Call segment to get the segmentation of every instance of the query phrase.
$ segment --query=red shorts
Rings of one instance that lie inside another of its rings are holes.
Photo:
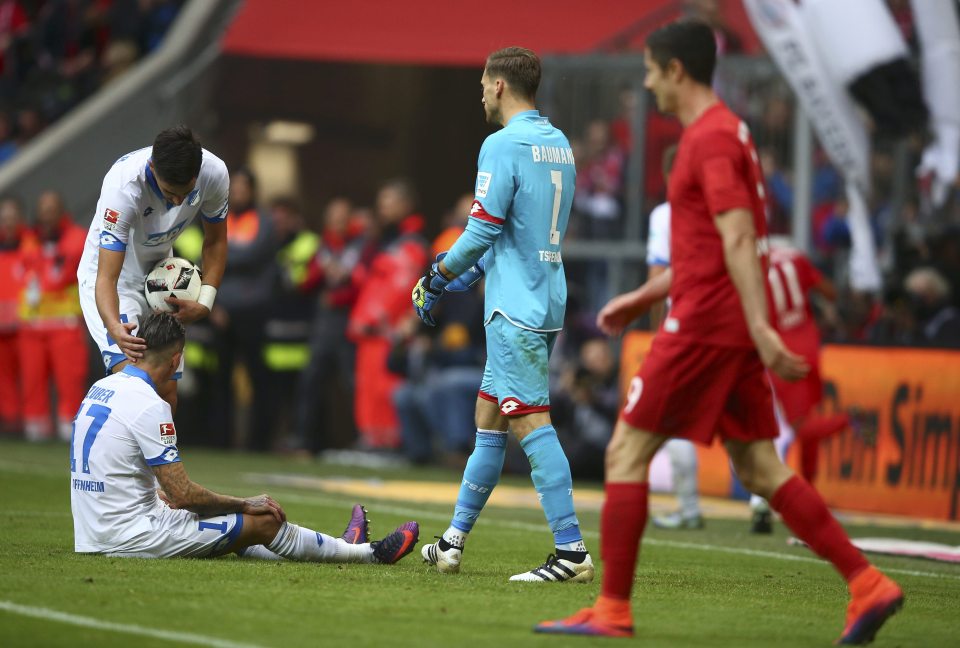
[[[649,432],[686,439],[709,445],[716,433],[724,440],[752,441],[777,438],[779,430],[774,411],[772,391],[764,368],[755,350],[694,344],[660,333],[654,339],[650,352],[636,376],[632,379],[622,417],[629,425]]]
[[[774,375],[771,378],[775,392],[787,421],[792,423],[806,416],[821,402],[823,394],[823,385],[817,364],[811,364],[811,371],[804,379],[793,382],[786,381]]]

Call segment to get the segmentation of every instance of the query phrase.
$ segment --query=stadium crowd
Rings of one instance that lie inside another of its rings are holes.
[[[159,45],[182,5],[183,0],[3,0],[0,4],[0,164],[5,162],[46,127],[103,86],[118,78],[133,66],[139,58],[150,53]]]
[[[447,296],[440,306],[437,328],[422,327],[410,304],[410,289],[436,255],[448,249],[465,226],[473,195],[465,192],[442,218],[419,213],[416,187],[403,178],[384,180],[376,194],[358,202],[340,196],[319,207],[281,196],[263,204],[254,173],[241,167],[231,174],[228,225],[228,267],[211,317],[187,328],[186,372],[181,383],[178,425],[193,441],[214,446],[292,452],[308,455],[343,448],[410,461],[460,466],[472,448],[474,404],[484,365],[483,289]],[[960,348],[960,202],[955,197],[936,213],[925,208],[917,186],[898,204],[891,192],[896,165],[891,144],[879,142],[871,155],[876,188],[869,211],[887,290],[880,296],[852,291],[845,275],[850,241],[842,179],[818,150],[813,184],[812,259],[841,289],[837,305],[816,304],[825,342]],[[70,437],[70,423],[92,373],[77,295],[76,272],[85,235],[54,190],[27,208],[12,196],[0,201],[0,430],[35,440]],[[0,6],[0,160],[130,62],[154,48],[181,4],[164,0],[4,1]],[[569,290],[566,323],[552,356],[552,415],[577,477],[602,478],[604,449],[618,414],[620,392],[616,351],[594,322],[608,290],[605,260],[567,263]],[[613,240],[623,237],[634,93],[625,88],[614,103],[569,132],[577,163],[577,183],[569,239]],[[791,133],[795,107],[783,82],[774,82],[743,99],[727,100],[748,121],[756,139],[767,186],[771,233],[789,233],[793,200]],[[676,121],[650,110],[645,123],[643,202],[647,211],[666,197],[659,159],[682,132]],[[198,226],[176,239],[175,254],[198,263],[203,235]],[[735,53],[738,39],[718,25],[718,41]],[[919,142],[910,142],[911,169],[919,153]],[[520,455],[508,455],[507,462],[522,470]]]
[[[411,462],[459,465],[469,452],[474,429],[473,406],[484,362],[481,290],[450,295],[441,305],[438,328],[422,327],[409,304],[409,290],[431,258],[448,248],[464,227],[472,196],[465,193],[442,219],[439,233],[429,236],[414,187],[404,178],[384,181],[368,208],[338,196],[325,205],[317,227],[294,199],[280,197],[261,205],[255,175],[245,168],[231,174],[228,268],[212,317],[189,327],[186,370],[177,422],[193,439],[214,446],[315,453],[338,447],[385,454],[398,453]],[[53,190],[40,196],[29,219],[22,204],[11,196],[0,201],[0,414],[6,434],[22,433],[31,440],[69,437],[70,422],[91,374],[76,292],[76,268],[85,235]],[[954,225],[922,226],[914,203],[908,203],[897,218],[877,219],[879,233],[896,247],[884,299],[854,293],[818,313],[829,341],[960,348],[960,312],[953,289],[960,271],[960,249]],[[570,293],[566,327],[558,340],[552,363],[552,412],[577,476],[601,477],[602,456],[619,405],[618,364],[613,348],[594,326],[595,313],[587,299],[593,279],[589,264],[577,264],[569,271]],[[595,120],[585,130],[583,139],[596,138],[579,161],[584,193],[578,196],[575,219],[581,236],[596,235],[590,210],[596,204],[622,205],[622,190],[602,176],[618,177],[629,151],[605,140],[611,124]],[[199,262],[203,234],[198,227],[177,239],[175,254]],[[843,244],[817,248],[816,258],[828,273],[842,256]],[[592,201],[596,187],[611,191],[608,198]],[[835,214],[842,211],[842,199],[825,203]],[[45,386],[53,380],[55,413]],[[439,402],[443,416],[429,416]]]

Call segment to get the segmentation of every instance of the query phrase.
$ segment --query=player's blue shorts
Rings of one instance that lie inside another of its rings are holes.
[[[486,336],[487,359],[479,394],[481,398],[498,403],[502,415],[514,416],[549,410],[549,358],[558,332],[537,332],[515,326],[501,314],[494,314],[485,328]]]

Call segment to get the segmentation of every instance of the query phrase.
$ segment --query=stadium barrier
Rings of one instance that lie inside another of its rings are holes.
[[[821,443],[820,469],[815,484],[830,506],[849,510],[953,520],[960,518],[960,351],[827,345],[822,350],[821,367],[825,385],[824,412],[837,412],[856,408],[867,423],[859,434],[849,430]],[[716,443],[708,448],[698,447],[700,491],[705,495],[732,496],[739,491],[722,446]],[[624,389],[648,353],[653,335],[636,331],[624,336],[621,357],[621,384]],[[787,462],[795,466],[797,452],[790,451]]]

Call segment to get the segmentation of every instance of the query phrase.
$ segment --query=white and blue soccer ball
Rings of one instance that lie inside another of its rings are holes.
[[[172,296],[179,299],[196,301],[200,295],[201,283],[201,273],[195,265],[185,259],[177,257],[171,257],[160,260],[147,275],[144,284],[144,292],[147,303],[152,310],[158,312],[172,312],[177,309],[164,300],[168,297]]]

